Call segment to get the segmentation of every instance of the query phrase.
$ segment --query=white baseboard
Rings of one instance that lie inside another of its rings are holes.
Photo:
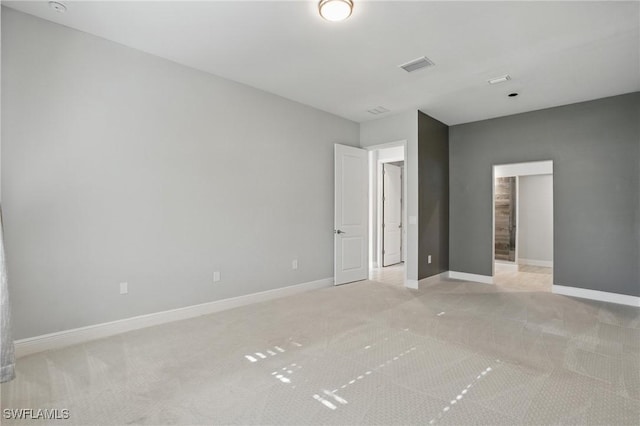
[[[523,265],[546,267],[552,268],[553,266],[553,261],[545,261],[541,260],[529,259],[519,258],[518,260],[518,264]]]
[[[469,281],[482,283],[487,284],[493,284],[493,276],[488,276],[466,273],[453,271],[449,271],[448,278],[453,279]]]
[[[334,286],[334,278],[326,278],[319,280],[286,287],[225,299],[149,314],[68,330],[28,338],[15,341],[15,350],[18,357],[107,337],[125,332],[175,321],[187,319],[251,304],[279,298],[311,290]]]
[[[514,262],[498,261],[496,259],[495,264],[495,269],[499,268],[503,270],[509,270],[515,272],[519,271],[518,270],[518,264]]]
[[[419,289],[419,282],[416,280],[411,280],[407,279],[405,285],[405,287],[412,289]]]
[[[640,297],[608,292],[573,287],[553,284],[552,289],[552,293],[557,294],[593,300],[608,302],[632,306],[636,307],[640,307]]]

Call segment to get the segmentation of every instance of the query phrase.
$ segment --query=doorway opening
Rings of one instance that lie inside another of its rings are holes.
[[[493,166],[493,240],[492,251],[494,283],[508,290],[521,291],[536,291],[551,292],[553,281],[553,165],[552,161],[534,162],[499,165]]]
[[[369,279],[397,285],[404,286],[406,281],[406,270],[405,266],[407,238],[406,227],[406,190],[405,141],[392,143],[369,148],[370,179],[370,266]]]
[[[382,238],[382,267],[387,267],[399,264],[404,261],[404,251],[402,248],[402,217],[403,205],[402,188],[404,161],[396,161],[392,162],[382,163],[382,221],[379,231]]]

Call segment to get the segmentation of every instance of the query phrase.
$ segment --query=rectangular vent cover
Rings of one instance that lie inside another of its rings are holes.
[[[369,110],[368,111],[368,112],[374,115],[376,115],[388,112],[390,111],[384,107],[380,106],[377,107]]]
[[[412,72],[417,70],[436,65],[431,60],[426,57],[422,57],[415,59],[399,66],[401,68],[408,72]]]

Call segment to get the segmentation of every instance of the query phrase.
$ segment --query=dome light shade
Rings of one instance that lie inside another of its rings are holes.
[[[318,6],[320,15],[326,20],[334,22],[341,21],[347,18],[351,15],[353,7],[353,0],[321,0]]]

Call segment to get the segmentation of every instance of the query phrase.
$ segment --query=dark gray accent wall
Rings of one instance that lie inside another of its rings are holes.
[[[492,165],[553,159],[554,165],[554,284],[636,296],[640,296],[640,227],[639,222],[640,212],[640,92],[483,121],[450,127],[450,223],[451,227],[450,250],[450,270],[483,275],[492,275],[492,212],[491,191]]]
[[[421,112],[418,112],[418,171],[419,193],[419,223],[418,266],[418,278],[423,279],[449,270],[449,127]],[[428,255],[432,255],[432,264],[428,263]]]

